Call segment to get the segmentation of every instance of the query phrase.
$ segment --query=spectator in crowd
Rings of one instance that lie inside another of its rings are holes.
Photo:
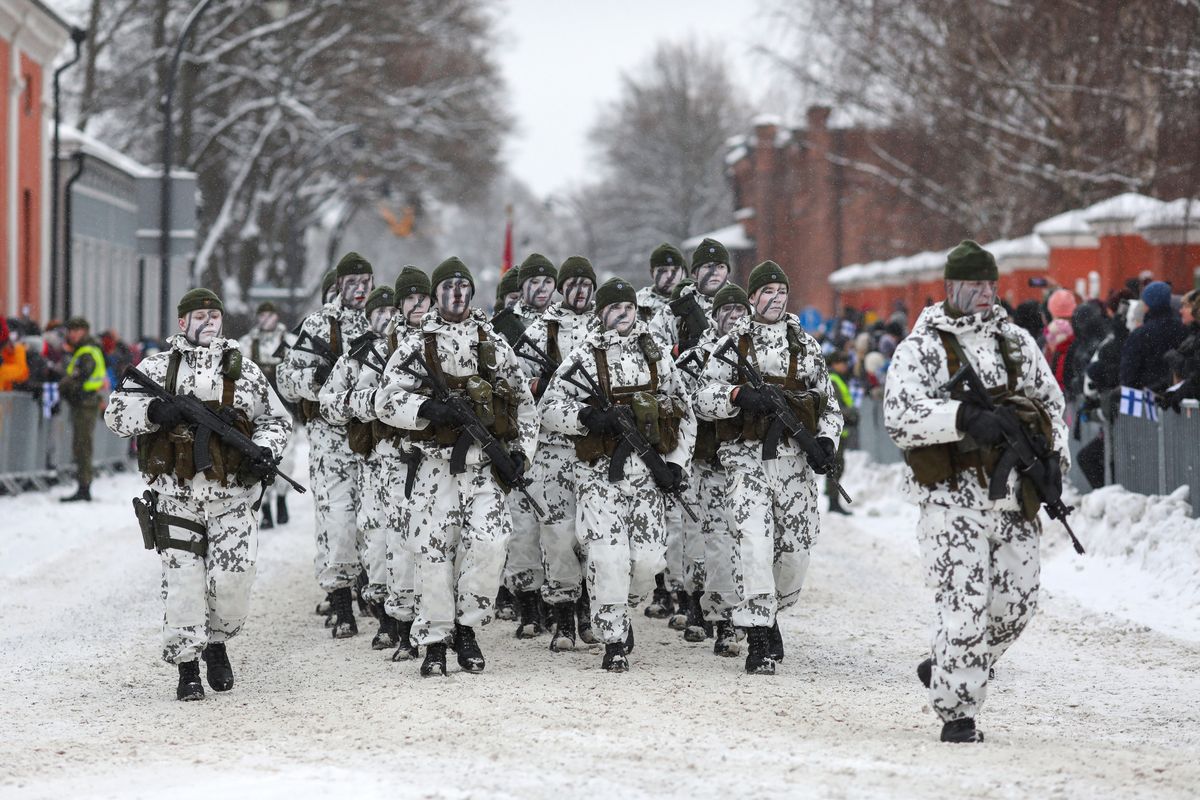
[[[1171,375],[1164,354],[1178,347],[1186,336],[1186,331],[1180,317],[1171,309],[1171,290],[1169,285],[1161,281],[1156,281],[1147,285],[1142,291],[1141,300],[1146,309],[1143,323],[1136,329],[1131,331],[1121,351],[1119,376],[1121,385],[1158,392],[1165,390],[1171,383]]]
[[[1041,304],[1034,300],[1030,300],[1019,304],[1013,312],[1012,317],[1015,324],[1029,332],[1041,348],[1045,345],[1044,333],[1047,322],[1042,310]]]
[[[17,341],[11,330],[7,320],[0,316],[0,392],[12,391],[15,385],[25,382],[29,376],[29,369],[27,361],[25,345]]]
[[[1098,300],[1092,300],[1077,306],[1071,318],[1071,323],[1075,336],[1067,356],[1066,363],[1064,390],[1068,400],[1073,400],[1083,395],[1087,367],[1109,331],[1109,322],[1105,314],[1105,308]]]

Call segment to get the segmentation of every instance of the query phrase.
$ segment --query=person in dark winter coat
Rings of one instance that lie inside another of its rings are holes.
[[[1171,384],[1171,373],[1165,358],[1167,352],[1178,347],[1186,336],[1186,330],[1179,316],[1171,307],[1171,291],[1169,285],[1158,280],[1146,286],[1142,293],[1142,300],[1147,308],[1143,324],[1129,334],[1121,353],[1119,378],[1121,385],[1161,392]]]
[[[1039,346],[1043,347],[1045,343],[1044,332],[1047,322],[1040,303],[1032,300],[1019,304],[1012,314],[1013,322],[1030,333]]]
[[[1069,400],[1081,396],[1087,367],[1109,331],[1109,324],[1102,307],[1096,300],[1078,305],[1070,318],[1075,337],[1067,356],[1064,390]]]

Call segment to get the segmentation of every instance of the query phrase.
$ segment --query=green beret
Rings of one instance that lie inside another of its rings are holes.
[[[539,276],[549,276],[557,282],[557,272],[551,261],[544,255],[537,253],[532,253],[520,264],[518,282],[522,283],[531,278]]]
[[[496,298],[498,302],[502,300],[504,296],[510,293],[520,291],[519,267],[511,267],[503,273],[497,286],[496,294]]]
[[[596,312],[598,313],[606,306],[622,302],[631,302],[636,303],[636,290],[626,279],[615,277],[605,282],[596,292]]]
[[[339,261],[336,267],[336,277],[341,278],[353,274],[372,274],[373,270],[372,266],[366,259],[356,252],[351,251],[345,254]]]
[[[680,250],[668,243],[664,243],[656,247],[650,256],[650,268],[652,270],[658,267],[669,266],[683,266],[686,262],[683,255]]]
[[[260,303],[256,310],[256,314],[266,313],[264,312],[278,313],[278,309],[273,302],[265,301]]]
[[[337,276],[336,270],[332,269],[325,273],[322,279],[321,290],[322,300],[336,282]]]
[[[740,286],[732,283],[727,283],[714,294],[712,312],[714,316],[719,308],[725,305],[734,304],[740,304],[751,310],[747,294]]]
[[[452,278],[465,278],[474,291],[475,286],[472,274],[463,261],[455,256],[451,256],[436,267],[430,278],[431,289],[435,289],[442,281]]]
[[[394,296],[395,305],[399,305],[406,297],[415,294],[429,295],[431,291],[430,277],[422,270],[413,266],[405,266],[395,281]]]
[[[214,309],[223,312],[223,303],[215,293],[208,289],[202,288],[194,288],[185,293],[179,301],[177,309],[179,318],[184,317],[193,311],[204,309]]]
[[[764,285],[770,283],[782,283],[790,288],[790,282],[786,273],[776,262],[768,260],[759,264],[751,271],[748,281],[746,296],[751,296]]]
[[[724,245],[712,238],[704,238],[693,254],[691,264],[691,271],[705,264],[712,263],[717,263],[730,266],[730,260],[728,252]]]
[[[973,240],[964,240],[948,254],[943,277],[947,280],[980,281],[997,281],[999,276],[995,257]]]
[[[590,279],[594,286],[597,280],[594,269],[590,261],[582,256],[574,255],[567,258],[563,263],[557,275],[557,284],[561,287],[569,278],[582,277]]]
[[[380,308],[394,305],[394,298],[395,294],[393,288],[385,285],[372,290],[368,296],[365,307],[365,312],[368,316],[375,310]]]
[[[687,287],[696,285],[694,280],[688,278],[680,281],[673,287],[670,296],[672,301],[678,300],[681,296],[684,289]]]
[[[90,329],[90,323],[85,318],[78,316],[74,316],[65,321],[65,328],[68,330],[75,330],[79,329],[88,330]]]

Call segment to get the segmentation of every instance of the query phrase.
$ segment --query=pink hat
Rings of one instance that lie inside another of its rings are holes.
[[[1046,340],[1047,344],[1050,348],[1054,348],[1073,337],[1073,330],[1070,322],[1066,319],[1059,318],[1050,322],[1046,329]]]
[[[1070,319],[1076,307],[1076,300],[1074,295],[1070,290],[1060,288],[1052,293],[1047,304],[1048,309],[1052,317],[1056,319]]]

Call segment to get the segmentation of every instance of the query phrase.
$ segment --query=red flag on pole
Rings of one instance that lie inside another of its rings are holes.
[[[511,204],[506,207],[506,225],[504,245],[502,260],[501,274],[503,274],[513,267],[513,244],[512,239],[513,229],[512,206]]]

